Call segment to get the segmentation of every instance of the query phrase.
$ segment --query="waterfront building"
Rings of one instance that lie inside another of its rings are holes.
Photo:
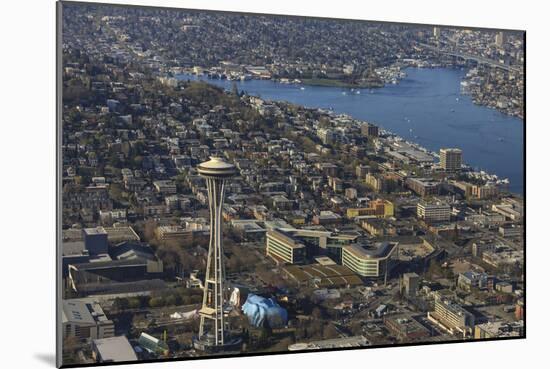
[[[379,135],[379,127],[369,123],[365,123],[361,125],[361,132],[364,136],[371,137],[378,137]]]
[[[441,148],[440,151],[440,167],[447,172],[452,172],[460,170],[462,165],[462,150],[455,148]]]
[[[479,199],[484,199],[494,197],[498,195],[499,191],[497,186],[491,185],[489,185],[485,184],[487,185],[482,185],[480,186],[476,185],[472,186],[471,190],[472,192],[472,196],[473,196]]]

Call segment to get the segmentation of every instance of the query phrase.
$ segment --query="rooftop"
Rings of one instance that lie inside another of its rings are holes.
[[[360,278],[356,275],[347,267],[340,265],[328,265],[312,264],[303,266],[294,265],[283,268],[286,273],[297,282],[301,284],[316,280],[319,287],[329,287],[351,285],[362,285],[363,283]]]
[[[83,233],[86,235],[105,235],[107,234],[104,228],[102,227],[96,227],[94,228],[85,228],[83,229]]]
[[[89,302],[85,300],[75,299],[70,299],[68,300],[64,300],[62,304],[62,309],[63,321],[85,324],[96,324],[96,322],[108,320],[101,307],[98,302]]]
[[[398,243],[394,242],[378,242],[371,246],[365,245],[351,245],[344,248],[355,256],[362,259],[384,259],[390,256],[398,245]]]
[[[128,340],[125,336],[116,336],[107,338],[93,340],[93,345],[98,353],[101,362],[111,362],[134,361],[138,359],[133,349]]]
[[[343,348],[354,347],[361,347],[370,345],[369,341],[363,336],[352,336],[348,337],[338,338],[302,343],[291,344],[288,348],[289,351],[307,350],[316,349]]]

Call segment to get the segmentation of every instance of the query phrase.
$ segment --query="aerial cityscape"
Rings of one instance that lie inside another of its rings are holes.
[[[406,24],[62,2],[60,76],[62,80],[59,268],[61,353],[63,366],[106,363],[292,352],[525,337],[524,109],[524,32]]]

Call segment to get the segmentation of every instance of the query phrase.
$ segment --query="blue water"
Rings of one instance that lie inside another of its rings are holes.
[[[264,99],[285,101],[309,107],[332,108],[335,112],[348,114],[355,118],[373,123],[406,139],[420,144],[430,150],[438,152],[441,147],[457,147],[463,150],[464,161],[476,169],[482,170],[510,180],[509,190],[513,192],[523,194],[523,132],[524,123],[521,119],[508,116],[493,109],[473,104],[470,97],[460,93],[460,82],[465,72],[458,69],[426,69],[408,68],[406,77],[398,84],[376,89],[361,89],[359,95],[346,88],[311,86],[303,86],[292,84],[283,84],[267,80],[236,81],[237,88]],[[186,74],[177,76],[181,79],[202,79],[215,85],[230,89],[234,81],[208,79]]]

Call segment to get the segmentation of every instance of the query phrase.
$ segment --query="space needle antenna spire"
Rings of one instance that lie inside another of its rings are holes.
[[[199,175],[205,178],[208,192],[210,219],[210,237],[202,306],[199,312],[200,317],[199,340],[208,335],[213,346],[224,346],[226,338],[224,320],[224,310],[225,296],[224,292],[225,270],[223,263],[222,224],[222,211],[226,184],[230,178],[236,175],[236,167],[219,156],[212,156],[209,161],[199,164],[197,168]]]

